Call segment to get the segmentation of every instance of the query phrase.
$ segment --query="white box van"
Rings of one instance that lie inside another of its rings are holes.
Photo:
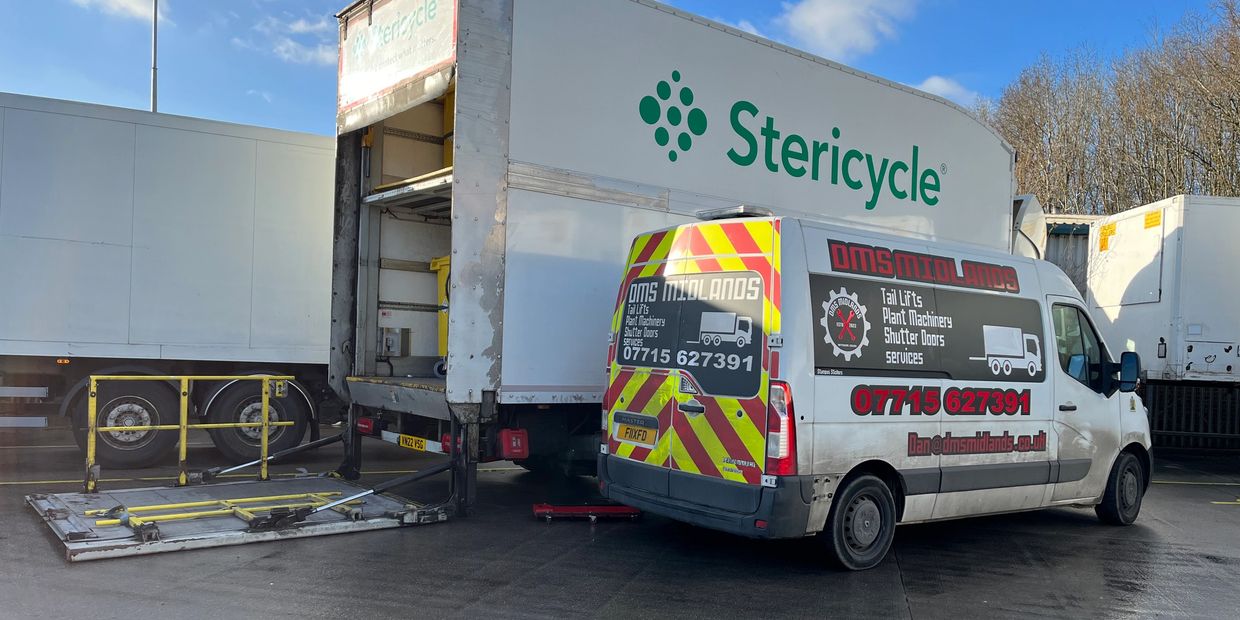
[[[1149,428],[1143,404],[1135,394],[1140,359],[1127,351],[1116,361],[1092,324],[1080,295],[1067,277],[1052,264],[966,246],[884,235],[793,218],[761,217],[703,221],[639,235],[633,243],[613,319],[599,476],[604,495],[649,512],[750,537],[783,539],[821,533],[829,556],[847,568],[865,569],[882,561],[899,524],[1065,505],[1094,505],[1102,521],[1128,525],[1137,517],[1151,472]],[[722,345],[702,337],[723,314],[749,323],[753,338]]]

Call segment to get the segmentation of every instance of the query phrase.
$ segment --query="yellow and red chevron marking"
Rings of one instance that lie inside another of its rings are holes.
[[[612,377],[606,397],[606,403],[609,409],[608,424],[608,439],[609,453],[629,459],[666,467],[672,442],[671,419],[678,379],[673,371],[653,369],[620,368],[613,364]],[[615,440],[614,431],[614,414],[617,410],[656,417],[658,421],[658,437],[654,449]]]
[[[657,370],[611,365],[606,404],[609,414],[609,452],[621,457],[693,473],[758,485],[765,463],[765,432],[772,356],[764,337],[761,358],[762,374],[758,395],[752,398],[732,398],[678,393],[681,374],[692,382],[691,372],[680,370]],[[621,331],[624,297],[632,280],[641,277],[756,270],[764,280],[763,334],[780,333],[781,222],[777,218],[691,224],[639,236],[633,243],[612,322],[613,334]],[[611,431],[614,411],[625,411],[656,416],[659,422],[659,437],[654,449],[616,441]],[[691,416],[675,412],[677,403],[694,398],[707,409],[702,415]]]

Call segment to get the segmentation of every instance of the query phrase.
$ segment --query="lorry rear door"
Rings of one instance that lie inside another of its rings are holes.
[[[613,344],[606,401],[609,452],[615,456],[675,471],[758,485],[766,468],[767,413],[772,365],[778,362],[768,346],[768,336],[779,331],[779,219],[754,218],[690,224],[639,236],[633,244],[612,325]]]

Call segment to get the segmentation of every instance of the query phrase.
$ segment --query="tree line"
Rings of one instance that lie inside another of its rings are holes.
[[[1094,54],[1080,49],[1061,58],[1042,57],[1037,63],[1023,70],[997,101],[980,101],[974,113],[993,126],[1017,149],[1017,192],[1035,194],[1048,211],[1062,213],[1108,214],[1182,193],[1240,197],[1240,0],[1221,0],[1209,14],[1190,14],[1165,34],[1110,61],[1103,62]]]

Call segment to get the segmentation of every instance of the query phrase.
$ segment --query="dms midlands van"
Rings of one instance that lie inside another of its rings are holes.
[[[1052,264],[967,246],[884,235],[786,217],[706,220],[640,235],[632,245],[614,316],[599,472],[603,495],[653,513],[759,539],[819,534],[830,557],[849,569],[878,565],[892,543],[895,525],[1067,505],[1093,505],[1104,523],[1131,524],[1139,512],[1151,469],[1149,429],[1144,406],[1135,394],[1140,360],[1132,351],[1115,358],[1098,334],[1075,286]]]

